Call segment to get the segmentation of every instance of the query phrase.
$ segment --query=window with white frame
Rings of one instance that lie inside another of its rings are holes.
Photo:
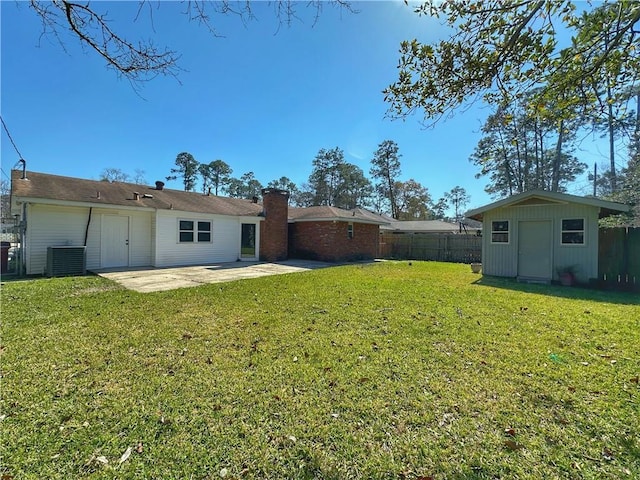
[[[583,245],[585,242],[585,222],[583,218],[577,218],[575,219],[563,219],[561,229],[561,243],[564,245]]]
[[[354,228],[353,223],[349,223],[348,226],[347,233],[347,237],[350,239],[354,238]]]
[[[179,243],[202,243],[211,242],[211,221],[181,220],[179,220]]]
[[[502,221],[492,221],[491,226],[491,243],[509,243],[509,221],[506,220]]]

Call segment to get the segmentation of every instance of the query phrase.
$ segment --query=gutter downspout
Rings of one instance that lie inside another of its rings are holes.
[[[20,269],[19,276],[26,276],[27,264],[27,244],[26,240],[27,228],[27,210],[28,204],[26,201],[22,206],[22,217],[20,223],[19,232],[20,240],[20,256],[19,261]]]
[[[94,207],[90,207],[89,212],[88,219],[86,227],[84,240],[84,244],[85,248],[87,246],[88,234],[92,216],[92,208]]]

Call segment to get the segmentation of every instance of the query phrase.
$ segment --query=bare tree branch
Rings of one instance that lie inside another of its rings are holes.
[[[98,12],[99,2],[72,0],[29,0],[30,7],[41,18],[43,29],[41,37],[51,33],[66,53],[65,44],[60,33],[68,30],[84,45],[104,59],[109,67],[130,81],[135,88],[140,82],[150,80],[159,75],[177,77],[181,69],[178,64],[180,57],[178,53],[165,47],[158,47],[150,40],[130,40],[118,33],[112,26],[112,21],[107,18],[107,14]],[[214,26],[213,18],[223,15],[237,15],[245,25],[256,18],[253,11],[254,4],[249,0],[230,1],[182,0],[185,7],[183,13],[189,21],[194,21],[208,30],[210,34],[217,37],[222,36]],[[312,0],[304,4],[291,0],[273,1],[274,13],[279,26],[284,25],[290,26],[294,21],[301,21],[296,9],[300,4],[314,12],[314,26],[327,3],[349,12],[356,13],[351,7],[349,2],[344,0],[332,0],[326,3],[320,0]],[[138,21],[147,5],[153,29],[153,9],[149,0],[140,0],[133,21]],[[162,2],[158,2],[158,8],[162,7]]]

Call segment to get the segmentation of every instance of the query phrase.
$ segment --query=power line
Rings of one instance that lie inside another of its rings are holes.
[[[16,145],[12,138],[10,133],[5,123],[3,118],[0,115],[0,120],[5,131],[7,135],[18,155],[21,160],[23,158]]]

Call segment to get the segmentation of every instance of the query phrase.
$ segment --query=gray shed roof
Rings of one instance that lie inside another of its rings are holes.
[[[12,198],[24,201],[49,201],[76,202],[98,206],[120,206],[155,209],[171,209],[180,211],[237,216],[257,216],[262,214],[263,206],[248,200],[222,197],[168,189],[159,190],[155,187],[122,182],[114,182],[89,180],[32,172],[26,172],[26,179],[22,179],[22,171],[15,169],[12,173]],[[135,200],[135,192],[139,193],[139,199]]]
[[[460,231],[460,226],[457,224],[447,222],[440,220],[427,220],[401,221],[395,220],[382,228],[382,230],[400,232],[413,232],[436,233],[456,233]]]
[[[596,207],[600,209],[600,218],[615,214],[629,211],[629,206],[614,202],[603,200],[593,197],[583,197],[562,193],[537,190],[533,190],[521,193],[466,212],[465,216],[469,218],[481,221],[485,212],[503,207],[514,206],[561,204],[574,203]]]

